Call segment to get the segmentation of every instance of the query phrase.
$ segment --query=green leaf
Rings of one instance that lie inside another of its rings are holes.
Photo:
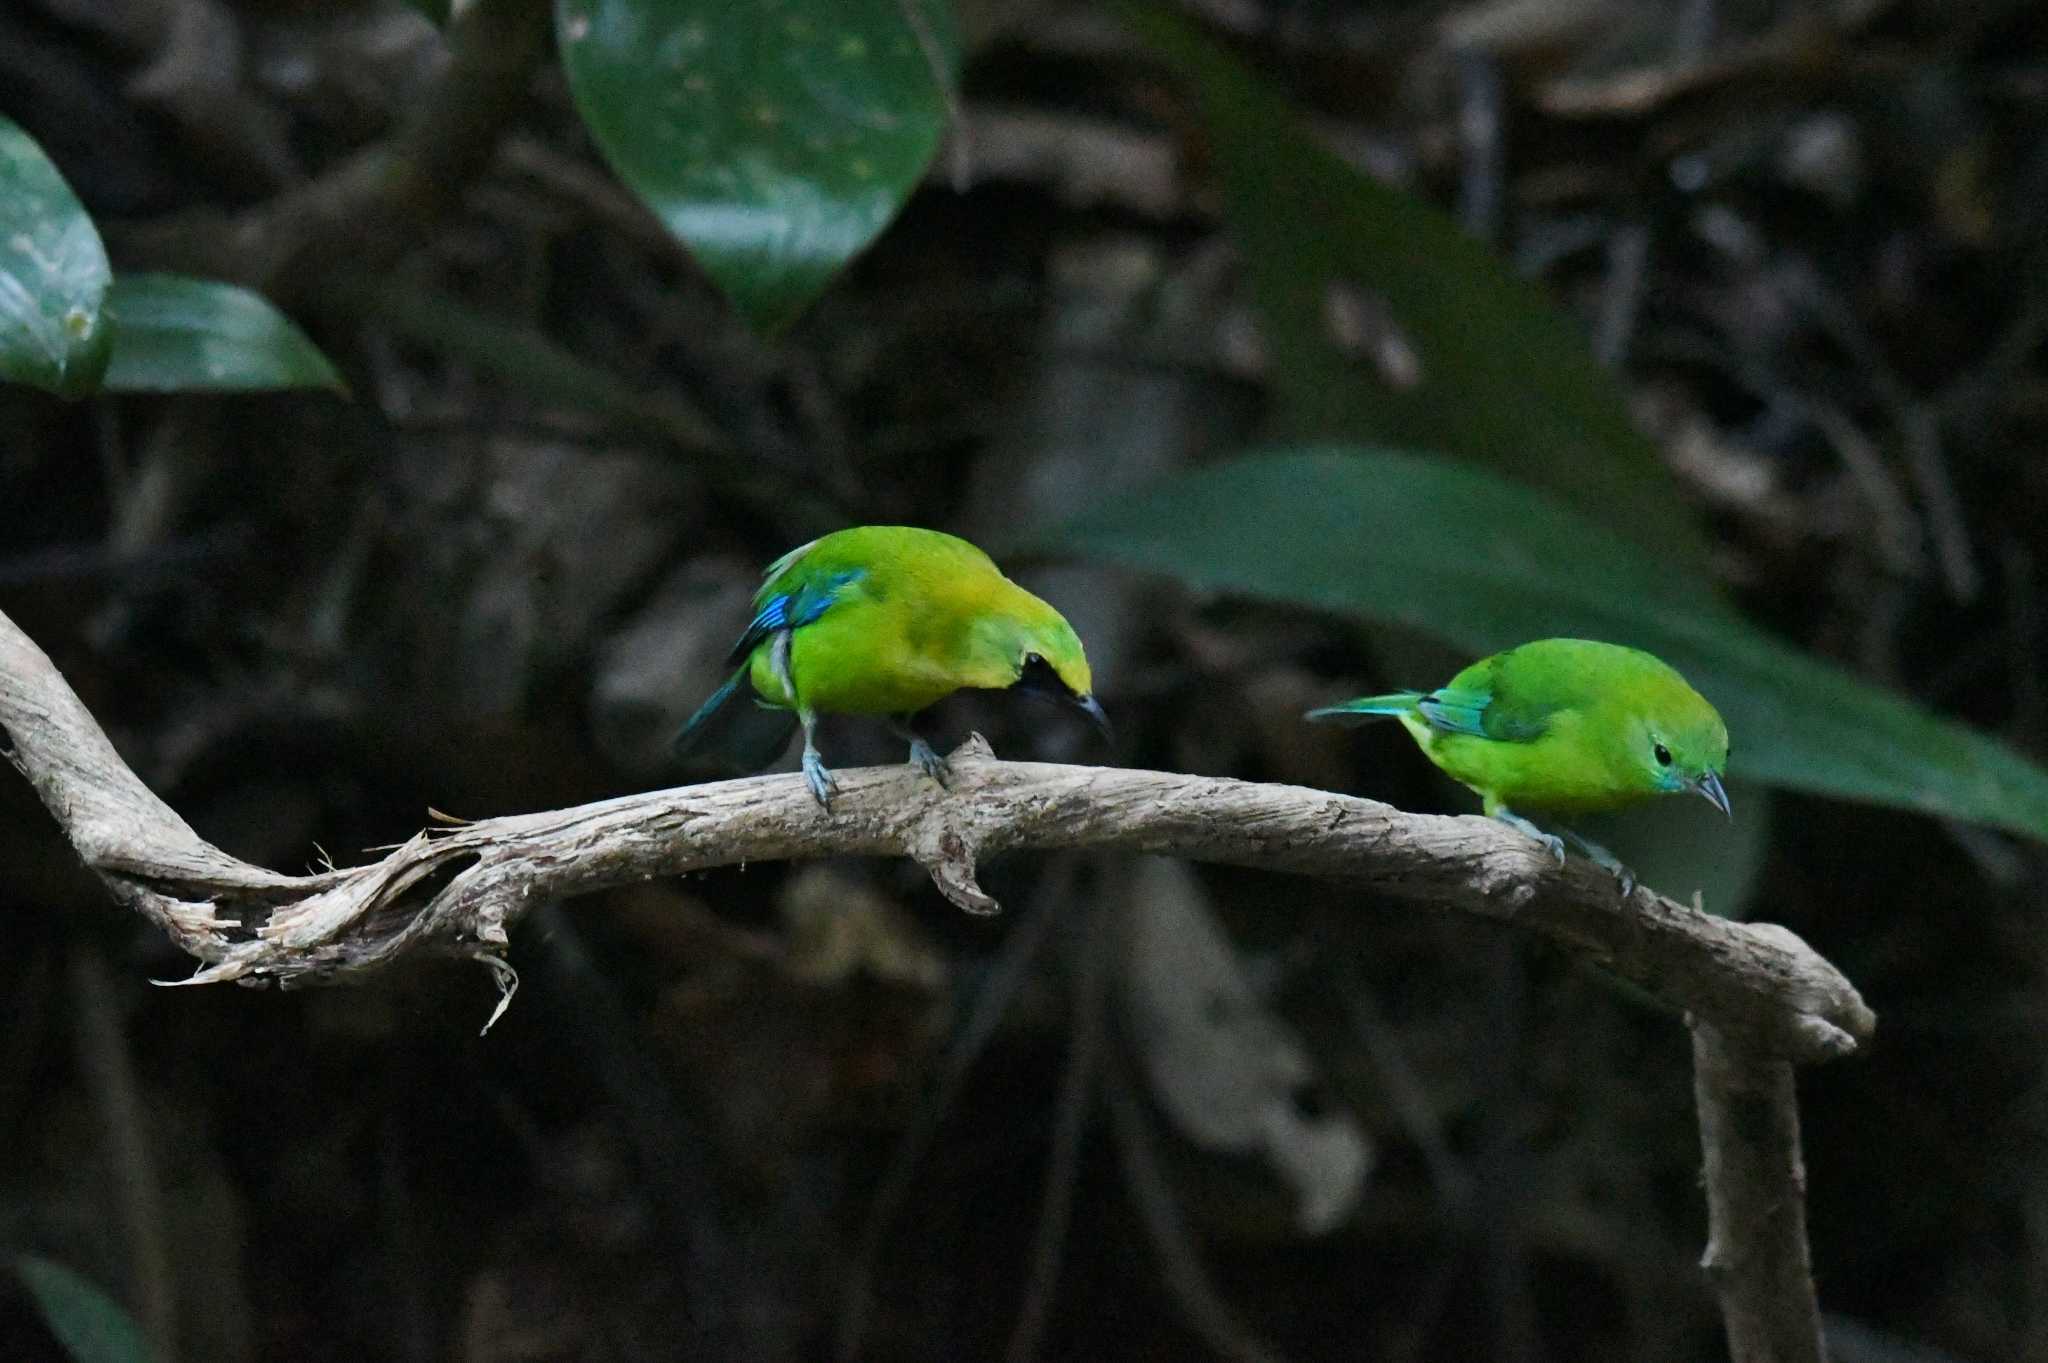
[[[103,244],[88,214],[36,142],[12,122],[0,116],[0,379],[25,383],[72,399],[95,391],[108,361],[110,330],[101,310],[111,277]]]
[[[1555,499],[1449,460],[1349,446],[1250,457],[1187,474],[1118,501],[1040,538],[1042,546],[1167,574],[1195,586],[1300,603],[1424,630],[1480,654],[1538,637],[1573,634],[1641,646],[1668,660],[1721,710],[1732,734],[1731,770],[1761,783],[1985,823],[2048,841],[2048,774],[1989,737],[1942,718],[1764,635],[1731,610],[1699,595],[1684,572]]]
[[[1355,169],[1308,134],[1287,102],[1216,44],[1184,22],[1149,8],[1125,6],[1126,19],[1196,94],[1223,194],[1226,224],[1239,245],[1260,311],[1273,384],[1284,408],[1279,436],[1290,439],[1353,439],[1454,454],[1560,495],[1594,520],[1696,567],[1705,564],[1704,542],[1652,442],[1634,427],[1618,380],[1597,362],[1578,323],[1446,214]],[[1361,288],[1379,295],[1415,353],[1420,373],[1407,387],[1388,384],[1331,337],[1330,299]],[[1705,595],[1704,578],[1690,588]]]
[[[119,1304],[83,1276],[56,1263],[24,1254],[15,1260],[15,1272],[37,1305],[48,1328],[75,1363],[152,1363],[154,1355],[140,1329]]]
[[[952,17],[944,0],[556,0],[560,46],[575,101],[600,149],[622,178],[687,246],[755,327],[772,332],[797,316],[841,267],[870,244],[907,200],[939,144],[958,57]]]
[[[115,280],[106,305],[115,322],[113,354],[103,381],[108,391],[250,391],[313,387],[346,390],[332,364],[295,324],[259,295],[235,285],[170,275],[124,275]]]

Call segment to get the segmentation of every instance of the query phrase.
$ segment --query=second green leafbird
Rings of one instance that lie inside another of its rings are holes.
[[[1440,688],[1363,697],[1307,713],[1310,720],[1358,723],[1386,716],[1400,720],[1435,765],[1480,795],[1485,812],[1538,839],[1562,862],[1563,840],[1532,825],[1519,811],[1543,811],[1567,815],[1613,809],[1665,794],[1697,793],[1727,815],[1731,809],[1722,781],[1730,743],[1720,714],[1670,666],[1642,650],[1591,640],[1556,638],[1527,643],[1472,663]],[[1632,891],[1634,878],[1609,852],[1568,830],[1570,838]]]

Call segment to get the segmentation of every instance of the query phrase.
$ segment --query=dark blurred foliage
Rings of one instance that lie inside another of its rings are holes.
[[[484,971],[428,964],[364,987],[295,993],[154,988],[190,966],[105,899],[21,781],[1,780],[0,1248],[37,1251],[106,1284],[186,1360],[826,1358],[856,1279],[872,1283],[862,1358],[998,1358],[1033,1311],[1040,1357],[1303,1359],[1712,1359],[1721,1345],[1696,1260],[1704,1235],[1684,1029],[1591,971],[1502,930],[1251,874],[1019,856],[989,872],[1007,916],[966,922],[907,866],[752,867],[545,908],[514,935],[523,990],[494,1032]],[[0,387],[0,606],[50,652],[141,774],[208,838],[283,870],[404,839],[427,818],[543,808],[663,783],[666,735],[714,684],[759,564],[834,520],[932,523],[999,546],[1008,535],[1255,436],[1269,399],[1258,331],[1178,96],[1115,24],[1078,0],[968,12],[966,189],[937,172],[895,228],[781,341],[754,340],[589,151],[553,70],[492,165],[399,272],[411,306],[305,318],[356,396],[59,402]],[[2009,0],[1204,1],[1188,9],[1291,91],[1316,129],[1361,165],[1453,207],[1584,318],[1713,536],[1721,582],[1774,630],[2043,756],[2048,294],[2048,11]],[[1843,1359],[2048,1359],[2048,1069],[2041,849],[1906,815],[1783,797],[1752,902],[1841,964],[1881,1015],[1874,1049],[1802,1077],[1817,1275]],[[255,205],[385,131],[441,62],[435,31],[401,6],[273,0],[20,0],[0,10],[0,108],[42,140],[121,250],[122,228],[198,205]],[[1464,809],[1394,733],[1307,731],[1302,707],[1453,662],[1426,644],[1071,566],[1021,565],[1081,626],[1121,737],[1113,761],[1356,789],[1410,807]],[[1219,917],[1235,941],[1208,960],[1255,1023],[1256,1078],[1292,1133],[1221,1155],[1177,1104],[1190,1084],[1142,1043],[1144,958],[1121,933],[1140,903],[1172,925]],[[537,337],[707,418],[725,464],[493,368]],[[968,699],[944,708],[942,732],[984,731],[1003,755],[1096,759],[1079,727],[1030,706]],[[55,1356],[13,1287],[0,1297],[0,1357]],[[1303,1151],[1349,1130],[1374,1154],[1362,1190]],[[866,1227],[906,1131],[931,1135],[878,1232]],[[898,759],[894,741],[853,723],[829,730],[835,763]],[[436,343],[462,308],[497,327],[485,347]],[[1302,1230],[1314,1197],[1342,1213],[1326,1234]],[[1065,1234],[1034,1244],[1047,1207],[1069,1208]]]

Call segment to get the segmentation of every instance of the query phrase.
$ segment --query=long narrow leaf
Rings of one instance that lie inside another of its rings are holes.
[[[1581,325],[1444,212],[1349,165],[1307,131],[1289,102],[1191,24],[1152,6],[1124,5],[1119,9],[1194,94],[1221,186],[1227,227],[1241,248],[1272,359],[1272,381],[1283,405],[1281,438],[1358,440],[1449,453],[1553,492],[1595,521],[1696,568],[1705,562],[1704,542],[1654,446],[1633,424],[1620,382],[1596,361]],[[1380,299],[1416,356],[1412,382],[1391,385],[1332,339],[1331,300],[1358,290]],[[1690,593],[1706,595],[1704,578],[1687,581]]]
[[[74,1363],[153,1363],[154,1355],[142,1333],[127,1311],[91,1281],[67,1267],[35,1256],[23,1255],[15,1259],[15,1271],[49,1328]]]

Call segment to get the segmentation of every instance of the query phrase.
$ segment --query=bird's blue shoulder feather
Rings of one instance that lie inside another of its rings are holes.
[[[730,652],[728,662],[736,663],[745,658],[764,640],[779,631],[797,629],[818,619],[842,596],[846,589],[867,576],[864,569],[850,568],[792,583],[785,590],[771,591],[757,599],[757,613]],[[778,576],[777,569],[788,567],[789,555],[769,570],[771,583]]]

